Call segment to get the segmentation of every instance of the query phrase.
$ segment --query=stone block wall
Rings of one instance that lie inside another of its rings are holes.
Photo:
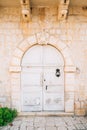
[[[14,83],[14,88],[11,88],[11,74],[9,70],[13,54],[14,55],[18,57],[22,56],[23,50],[19,50],[24,47],[25,48],[27,48],[28,43],[24,43],[23,45],[23,40],[27,38],[32,35],[36,35],[37,36],[39,40],[36,42],[41,42],[40,37],[42,37],[44,43],[44,38],[48,40],[50,35],[51,42],[53,41],[54,44],[55,40],[57,40],[52,38],[55,37],[68,46],[70,53],[71,58],[76,68],[75,77],[75,82],[73,82],[73,77],[71,76],[68,77],[70,81],[71,86],[74,85],[75,99],[74,104],[75,114],[78,115],[82,115],[87,114],[87,11],[82,9],[81,7],[73,7],[69,9],[69,15],[67,20],[62,21],[58,21],[58,13],[57,8],[51,8],[45,8],[43,9],[44,13],[40,13],[40,8],[33,8],[32,11],[32,18],[30,22],[28,23],[23,23],[21,13],[21,9],[19,8],[0,8],[0,106],[6,106],[10,107],[12,106],[11,101],[14,96],[14,94],[12,98],[12,89],[17,89],[16,87],[16,83]],[[15,50],[19,44],[20,44],[20,48],[16,53]],[[16,59],[12,61],[15,63],[21,63]],[[72,87],[67,86],[67,87],[72,93]],[[19,76],[19,75],[20,74],[16,75],[15,80]],[[71,62],[68,58],[67,60],[69,60],[68,63],[72,63]],[[30,40],[33,42],[34,39]]]

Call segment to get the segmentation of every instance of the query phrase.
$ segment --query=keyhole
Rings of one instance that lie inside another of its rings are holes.
[[[48,87],[46,84],[46,91]]]

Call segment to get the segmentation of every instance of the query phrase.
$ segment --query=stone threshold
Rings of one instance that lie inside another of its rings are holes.
[[[17,115],[22,116],[74,116],[74,113],[70,113],[62,112],[21,112]]]

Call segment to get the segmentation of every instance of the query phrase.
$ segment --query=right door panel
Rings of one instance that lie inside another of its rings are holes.
[[[58,111],[64,111],[64,76],[63,67],[48,67],[50,68],[46,67],[44,69],[44,76],[43,91],[43,98],[44,110],[47,111],[55,111],[53,110]],[[60,76],[57,77],[56,73],[56,69],[58,68],[60,71]]]

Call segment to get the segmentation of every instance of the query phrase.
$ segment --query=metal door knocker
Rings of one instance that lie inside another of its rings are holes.
[[[60,69],[56,69],[56,74],[55,72],[56,77],[60,77]]]

